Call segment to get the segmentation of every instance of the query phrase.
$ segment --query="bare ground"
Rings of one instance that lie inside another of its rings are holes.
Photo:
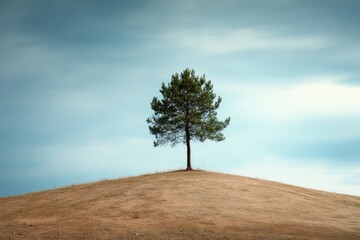
[[[198,239],[355,239],[360,239],[360,197],[306,189],[274,182],[231,175],[201,171],[178,171],[114,180],[110,180],[6,198],[0,198],[0,239]]]

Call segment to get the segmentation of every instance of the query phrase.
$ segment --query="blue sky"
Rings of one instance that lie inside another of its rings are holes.
[[[224,142],[193,143],[193,167],[273,180],[306,187],[360,196],[360,1],[305,0],[229,1],[71,1],[1,0],[0,8],[0,197],[86,182],[184,168],[186,164],[186,146],[155,148],[145,120],[151,115],[150,102],[153,96],[159,96],[160,83],[170,81],[171,74],[190,68],[212,80],[215,92],[224,98],[219,110],[219,119],[231,116],[231,123],[224,133],[227,137]]]

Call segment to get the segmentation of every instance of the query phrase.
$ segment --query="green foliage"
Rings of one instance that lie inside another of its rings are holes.
[[[151,107],[154,111],[153,116],[147,119],[150,131],[155,137],[154,146],[163,145],[169,143],[173,146],[179,143],[187,143],[187,140],[197,140],[202,142],[208,139],[216,141],[221,141],[225,139],[224,135],[220,132],[230,123],[230,118],[225,119],[223,122],[218,120],[216,111],[219,107],[221,102],[221,97],[217,98],[213,91],[213,86],[210,80],[205,80],[205,75],[201,76],[195,76],[195,70],[185,69],[180,75],[177,73],[171,76],[171,82],[167,84],[163,83],[160,90],[163,99],[159,99],[155,96],[151,103]]]

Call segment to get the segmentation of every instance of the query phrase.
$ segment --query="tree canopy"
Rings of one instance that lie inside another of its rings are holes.
[[[226,138],[221,131],[230,123],[230,116],[222,122],[218,120],[216,111],[219,107],[222,100],[222,97],[217,97],[213,90],[213,86],[210,80],[206,80],[205,75],[199,76],[195,75],[195,70],[186,68],[181,74],[176,73],[171,76],[171,80],[169,84],[162,83],[160,91],[162,95],[162,100],[156,97],[152,98],[151,107],[154,113],[151,117],[147,119],[149,126],[150,133],[155,136],[154,147],[167,144],[174,146],[178,143],[183,143],[187,145],[187,170],[191,170],[191,158],[190,141],[192,140],[204,142],[206,140],[222,141]]]

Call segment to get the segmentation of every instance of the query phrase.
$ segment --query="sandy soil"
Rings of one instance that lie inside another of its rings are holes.
[[[267,181],[231,175],[201,171],[178,171],[114,180],[110,180],[6,198],[0,198],[0,239],[328,239],[360,239],[360,197],[323,192]]]

